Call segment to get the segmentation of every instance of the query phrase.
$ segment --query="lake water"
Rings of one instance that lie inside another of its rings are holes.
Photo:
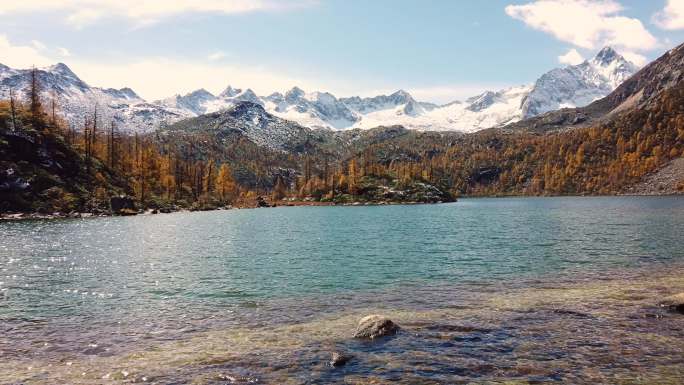
[[[684,291],[684,197],[602,197],[598,198],[538,198],[464,199],[452,204],[360,207],[292,207],[64,220],[0,222],[0,383],[175,383],[214,384],[393,383],[418,384],[510,382],[631,383],[680,383],[684,375],[684,315],[669,313],[655,305],[662,296]],[[397,336],[371,342],[351,339],[357,319],[373,312],[388,315],[403,327]],[[333,350],[354,356],[346,366],[332,369],[327,363]]]

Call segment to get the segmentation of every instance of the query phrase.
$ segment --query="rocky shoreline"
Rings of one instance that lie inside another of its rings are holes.
[[[11,356],[0,364],[0,382],[35,384],[43,383],[104,384],[133,383],[237,383],[293,384],[297,383],[364,384],[508,383],[572,383],[579,384],[616,383],[621,379],[639,376],[646,383],[677,383],[681,375],[681,361],[677,355],[681,350],[683,313],[675,307],[684,304],[684,285],[680,268],[651,277],[650,273],[562,284],[554,277],[534,287],[505,285],[473,296],[462,296],[458,307],[442,303],[428,308],[398,308],[379,301],[360,308],[343,306],[336,312],[327,307],[324,315],[311,317],[298,315],[281,322],[261,322],[243,327],[220,324],[198,331],[188,331],[175,339],[144,345],[133,345],[125,349],[104,354],[59,353],[35,357]],[[626,355],[624,346],[634,347]],[[279,310],[292,302],[278,304]],[[635,354],[642,354],[643,359],[635,360]]]
[[[205,207],[193,209],[173,207],[138,209],[129,206],[121,207],[108,211],[86,212],[74,212],[64,213],[60,212],[48,213],[24,213],[18,212],[0,213],[0,221],[65,219],[75,219],[101,217],[122,216],[135,216],[165,214],[181,212],[214,211],[248,209],[268,208],[283,207],[316,207],[339,206],[379,206],[402,205],[416,205],[450,203],[441,201],[431,202],[417,202],[411,201],[407,202],[393,201],[362,201],[346,202],[342,203],[338,202],[329,202],[298,200],[283,200],[270,203],[265,200],[258,199],[254,202],[249,204],[243,204],[213,207]]]

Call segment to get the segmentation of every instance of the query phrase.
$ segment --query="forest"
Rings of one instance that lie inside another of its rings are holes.
[[[182,209],[201,210],[225,207],[251,207],[277,204],[356,203],[418,203],[450,201],[459,196],[616,194],[674,158],[684,156],[684,89],[675,87],[661,93],[655,107],[630,110],[589,127],[539,133],[491,129],[467,135],[451,133],[419,132],[396,127],[383,127],[356,133],[361,139],[352,142],[314,143],[302,151],[284,151],[259,146],[236,132],[223,135],[201,131],[159,131],[143,134],[118,131],[116,123],[98,116],[97,105],[79,127],[71,125],[60,115],[56,99],[43,100],[41,86],[34,72],[30,86],[24,95],[12,95],[0,105],[0,212],[82,212],[109,213],[111,197],[126,197],[134,202],[135,210],[172,211]]]

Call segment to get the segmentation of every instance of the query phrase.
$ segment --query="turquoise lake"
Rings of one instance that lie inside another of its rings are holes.
[[[377,383],[456,383],[499,381],[588,383],[626,379],[640,370],[663,384],[684,374],[682,318],[652,306],[658,298],[684,288],[684,200],[680,197],[572,197],[538,198],[463,199],[455,203],[432,205],[341,207],[290,207],[63,220],[10,221],[0,223],[0,357],[0,383],[124,383],[361,383],[358,379],[375,378]],[[394,316],[404,333],[374,346],[347,339],[358,316],[376,311]],[[623,342],[649,356],[637,365],[609,342],[619,331]],[[344,368],[327,368],[326,357],[337,348],[351,353],[355,358]],[[572,370],[597,364],[597,373]],[[378,368],[374,360],[396,362]],[[674,341],[663,349],[663,340]]]

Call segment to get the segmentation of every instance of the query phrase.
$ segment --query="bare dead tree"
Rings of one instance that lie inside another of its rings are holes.
[[[13,88],[10,88],[9,92],[10,100],[11,122],[12,120],[12,130],[15,131],[17,130],[16,117],[16,102]]]

